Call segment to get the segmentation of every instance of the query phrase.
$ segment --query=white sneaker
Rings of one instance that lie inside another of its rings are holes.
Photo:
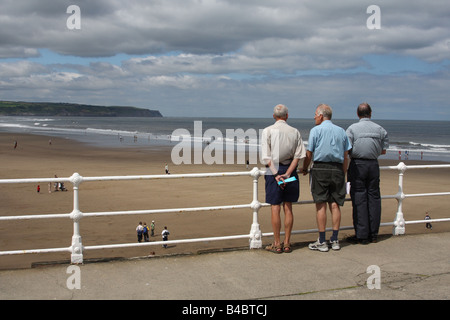
[[[338,240],[331,241],[330,239],[330,244],[332,249],[336,251],[341,249],[340,245]]]
[[[318,240],[316,242],[308,244],[310,245],[308,246],[310,250],[317,250],[322,252],[326,252],[329,251],[328,244],[326,242],[320,243],[318,238]]]

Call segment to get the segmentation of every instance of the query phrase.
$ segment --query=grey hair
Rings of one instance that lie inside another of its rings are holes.
[[[319,115],[321,114],[326,118],[331,120],[332,116],[332,109],[329,105],[325,104],[321,104],[317,107],[317,111]]]
[[[288,109],[285,105],[281,104],[278,104],[278,105],[274,107],[274,116],[276,116],[278,118],[286,118],[286,117],[288,113]]]

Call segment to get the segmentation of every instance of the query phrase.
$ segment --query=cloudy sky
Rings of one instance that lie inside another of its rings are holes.
[[[315,106],[322,102],[332,105],[335,118],[355,118],[356,105],[365,100],[374,108],[374,119],[411,119],[450,120],[450,5],[448,0],[419,1],[415,0],[304,0],[35,0],[0,0],[0,100],[67,102],[104,105],[127,105],[160,110],[164,116],[270,117],[273,106],[281,102],[289,107],[291,118],[313,118]],[[67,10],[70,5],[78,5],[81,14]],[[370,5],[379,6],[379,17],[376,11],[367,12]],[[80,22],[80,29],[75,28],[75,22]]]

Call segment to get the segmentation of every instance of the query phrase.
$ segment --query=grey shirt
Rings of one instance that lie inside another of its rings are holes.
[[[360,121],[349,126],[346,132],[353,146],[351,152],[350,151],[351,158],[372,159],[377,159],[381,154],[383,150],[387,150],[389,146],[389,140],[387,132],[384,128],[370,120],[370,118],[361,118]]]

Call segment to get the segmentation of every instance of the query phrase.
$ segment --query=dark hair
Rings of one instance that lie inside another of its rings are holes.
[[[357,111],[357,113],[358,117],[363,118],[370,118],[371,116],[372,111],[370,105],[367,103],[362,103],[358,106]]]

